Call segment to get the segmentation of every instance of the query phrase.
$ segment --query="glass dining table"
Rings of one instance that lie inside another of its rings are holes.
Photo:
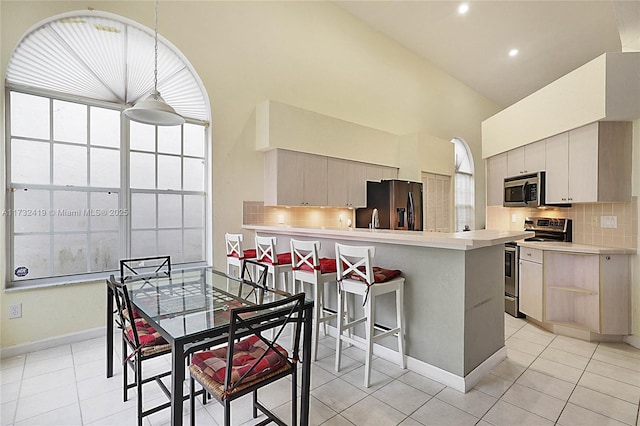
[[[255,298],[237,295],[251,292],[237,290],[242,286],[257,287],[257,284],[246,281],[209,267],[202,267],[148,275],[134,277],[126,280],[131,301],[138,313],[152,325],[171,345],[172,350],[171,389],[171,426],[181,425],[183,418],[183,403],[186,397],[183,393],[185,376],[185,358],[194,352],[220,344],[226,343],[229,329],[229,309],[255,304]],[[300,425],[308,425],[311,364],[311,333],[313,301],[307,300],[304,307],[302,354],[302,383],[300,407]],[[113,376],[113,297],[107,285],[107,377]],[[285,296],[270,292],[271,301]]]

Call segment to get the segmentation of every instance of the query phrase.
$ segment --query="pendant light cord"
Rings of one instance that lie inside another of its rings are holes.
[[[154,91],[157,92],[158,72],[158,30],[157,32],[158,24],[158,0],[155,0],[155,9],[154,32],[155,47],[154,52]]]

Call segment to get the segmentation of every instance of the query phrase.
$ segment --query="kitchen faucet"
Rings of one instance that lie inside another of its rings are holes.
[[[372,216],[370,226],[371,229],[374,229],[379,228],[380,224],[379,223],[378,212],[377,208],[374,208],[372,212]]]

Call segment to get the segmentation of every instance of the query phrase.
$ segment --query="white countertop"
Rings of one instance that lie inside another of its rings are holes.
[[[423,231],[402,231],[378,229],[373,230],[364,228],[300,228],[284,226],[250,225],[245,224],[242,228],[259,232],[282,234],[292,236],[329,238],[365,242],[395,244],[462,250],[468,250],[498,245],[533,236],[534,232],[516,231],[480,230],[452,233],[446,233]]]
[[[529,241],[518,241],[519,246],[543,250],[552,251],[569,252],[591,254],[622,254],[633,255],[637,253],[636,249],[625,248],[607,247],[589,245],[566,242],[551,242]]]

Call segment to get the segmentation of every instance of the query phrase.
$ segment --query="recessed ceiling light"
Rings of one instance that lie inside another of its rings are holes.
[[[458,13],[462,15],[466,14],[468,12],[469,8],[469,7],[468,3],[463,3],[459,5],[458,9]]]
[[[510,57],[514,57],[518,55],[518,49],[514,49],[516,48],[512,49],[508,53]]]

